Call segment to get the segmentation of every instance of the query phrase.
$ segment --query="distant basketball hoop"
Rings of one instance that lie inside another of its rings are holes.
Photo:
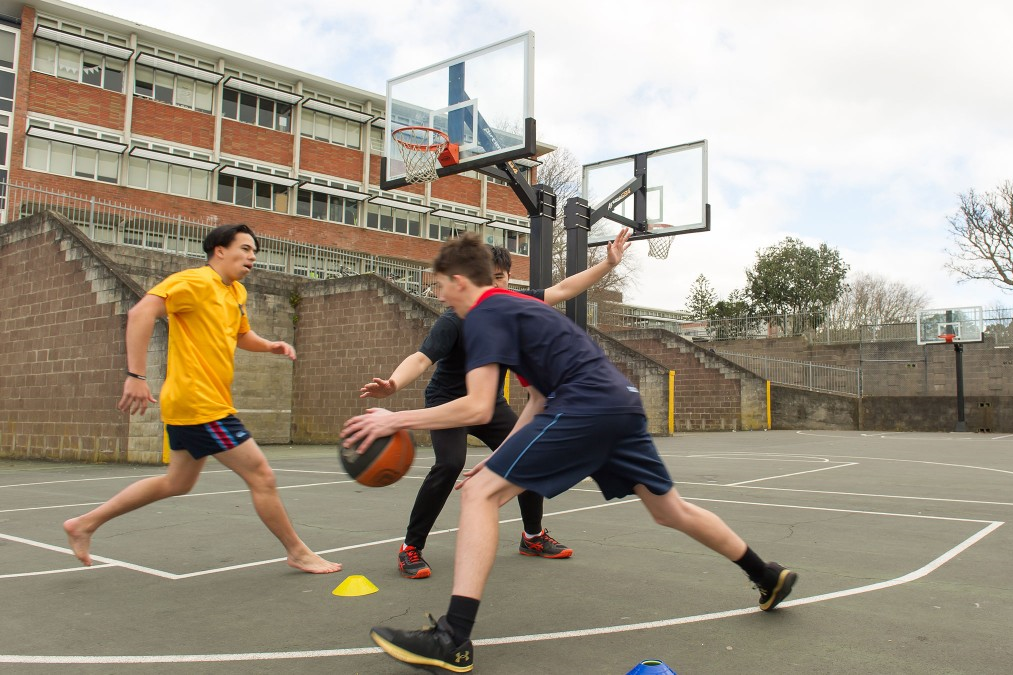
[[[437,179],[437,165],[448,166],[459,163],[459,152],[457,144],[451,143],[446,133],[433,128],[414,126],[405,126],[392,132],[392,138],[398,145],[405,167],[405,180],[409,183],[426,183]]]
[[[955,334],[951,333],[942,334],[938,335],[938,338],[948,344],[952,344],[954,342]]]

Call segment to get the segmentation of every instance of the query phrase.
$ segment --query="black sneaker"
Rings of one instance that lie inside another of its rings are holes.
[[[571,557],[573,553],[572,549],[563,545],[548,534],[547,530],[543,529],[542,533],[538,536],[531,538],[522,533],[522,537],[519,548],[519,552],[523,555],[557,559],[567,558]]]
[[[431,568],[421,556],[421,551],[412,546],[408,546],[399,552],[398,557],[398,566],[400,574],[404,577],[410,579],[419,579],[431,577]]]
[[[774,562],[768,562],[766,566],[765,582],[755,587],[760,591],[759,606],[761,610],[766,611],[772,610],[789,595],[797,578],[797,574]]]
[[[427,666],[434,666],[455,672],[470,672],[473,667],[473,646],[470,640],[457,644],[446,618],[442,617],[437,621],[427,614],[431,626],[421,630],[408,631],[382,627],[373,627],[369,635],[377,645],[392,657],[406,663]]]

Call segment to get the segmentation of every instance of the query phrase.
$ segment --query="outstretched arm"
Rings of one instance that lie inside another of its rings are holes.
[[[238,335],[237,340],[237,346],[245,351],[258,352],[268,352],[286,356],[294,361],[297,357],[294,348],[289,344],[283,341],[270,341],[263,338],[257,334],[252,330]]]
[[[146,366],[147,352],[156,320],[167,315],[165,300],[159,296],[147,294],[128,311],[126,334],[127,362],[127,371],[137,376],[146,377],[147,370]],[[116,408],[129,414],[144,413],[149,403],[156,402],[145,380],[128,375],[125,380],[121,398]]]
[[[379,378],[375,378],[360,389],[360,398],[384,398],[392,395],[412,382],[422,375],[434,363],[421,352],[416,352],[405,359],[386,380]]]
[[[564,279],[557,284],[544,290],[544,301],[551,306],[572,298],[583,292],[596,283],[621,262],[624,254],[630,245],[629,238],[632,231],[624,227],[616,236],[615,240],[607,245],[607,255],[605,260],[590,268]]]

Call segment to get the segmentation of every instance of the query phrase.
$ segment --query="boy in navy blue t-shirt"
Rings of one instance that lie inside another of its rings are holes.
[[[624,377],[586,333],[554,309],[534,299],[493,287],[490,253],[478,237],[468,233],[444,245],[434,263],[441,299],[464,318],[467,395],[445,404],[420,410],[392,412],[375,408],[346,422],[342,434],[345,446],[367,447],[376,438],[403,429],[441,429],[485,423],[494,409],[501,365],[516,372],[530,396],[512,433],[494,453],[465,473],[452,595],[447,613],[426,630],[407,631],[375,626],[370,637],[390,655],[405,662],[465,672],[473,668],[473,650],[470,637],[485,584],[493,564],[498,540],[498,511],[500,506],[527,489],[552,498],[590,475],[608,500],[636,493],[656,522],[683,532],[739,565],[760,591],[760,609],[771,610],[789,595],[797,575],[776,563],[764,561],[716,515],[680,498],[646,428],[646,416],[637,389]]]
[[[425,579],[433,573],[422,555],[430,533],[465,465],[468,449],[467,435],[473,435],[494,451],[516,426],[517,417],[503,396],[501,387],[489,422],[469,426],[434,430],[430,434],[435,457],[434,463],[423,480],[411,511],[404,541],[398,550],[398,570],[407,579]],[[417,351],[404,359],[386,379],[374,378],[361,388],[360,398],[387,398],[412,383],[435,363],[436,368],[425,391],[425,408],[435,407],[466,395],[466,363],[462,318],[450,308],[440,316]],[[563,560],[573,554],[572,549],[556,540],[542,525],[544,497],[527,489],[517,497],[523,528],[518,551],[524,555]],[[630,230],[624,227],[608,245],[605,259],[593,267],[564,279],[550,288],[527,290],[522,293],[554,305],[574,297],[594,284],[620,263],[629,244]],[[510,278],[511,257],[503,247],[492,247],[493,285],[499,288],[506,288]]]

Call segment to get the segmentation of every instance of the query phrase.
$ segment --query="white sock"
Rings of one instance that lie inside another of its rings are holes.
[[[544,535],[544,528],[538,533],[533,535],[526,532],[527,531],[523,532],[524,536],[528,539],[533,539],[542,536],[543,533]]]

